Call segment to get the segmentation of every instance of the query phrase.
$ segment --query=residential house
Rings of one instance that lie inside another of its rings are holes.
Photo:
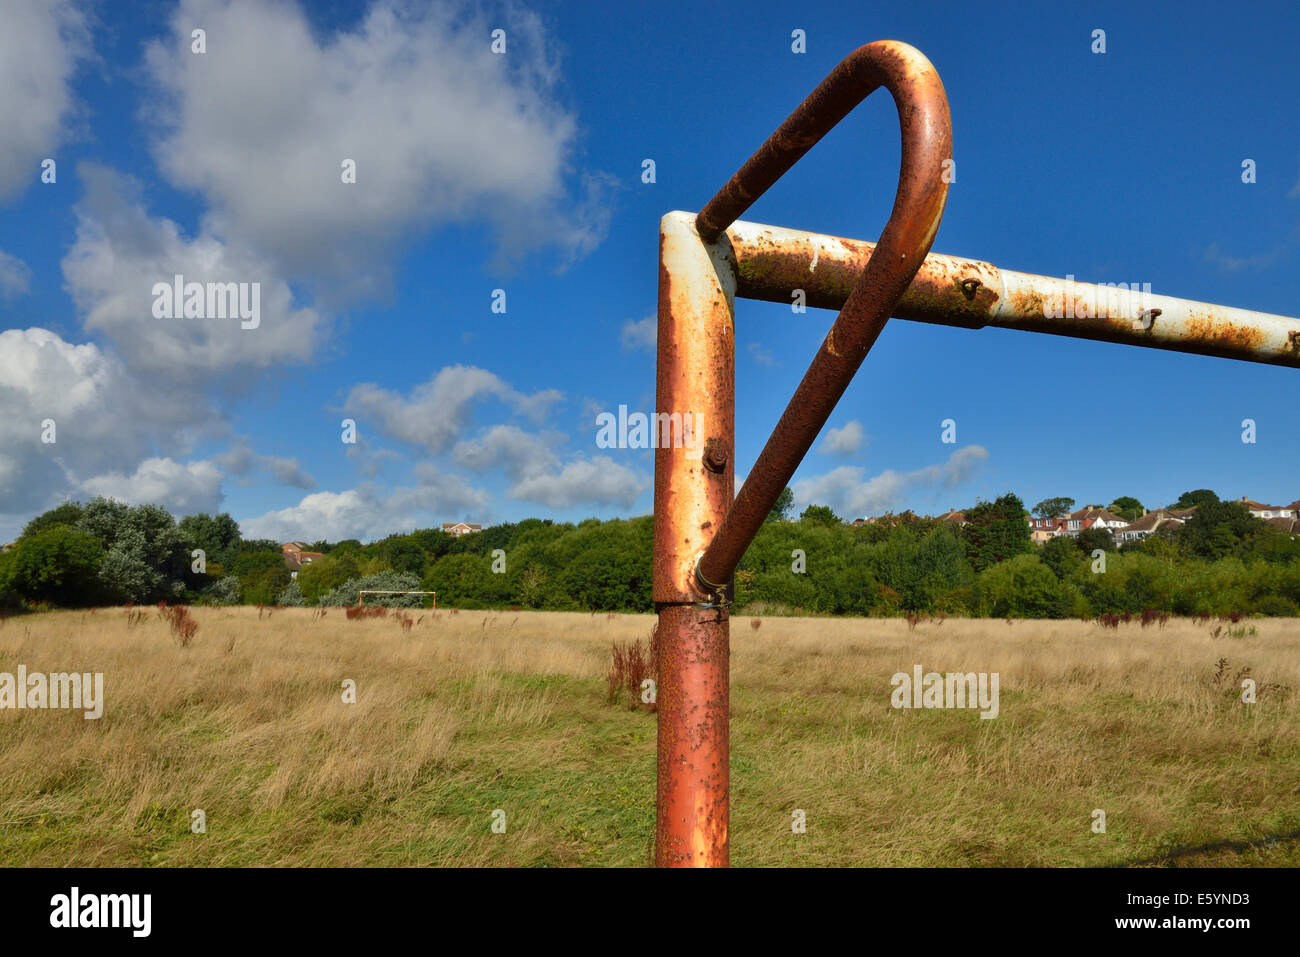
[[[1180,510],[1176,513],[1164,508],[1147,512],[1140,518],[1113,533],[1117,542],[1125,543],[1144,539],[1163,527],[1180,528],[1194,511],[1194,507],[1190,509]]]
[[[1028,519],[1031,540],[1036,544],[1042,544],[1062,534],[1065,518],[1061,516],[1049,518],[1032,518]]]
[[[481,524],[477,524],[460,522],[461,523],[443,523],[441,527],[444,533],[457,537],[467,534],[481,532],[482,528]]]
[[[946,514],[938,516],[938,520],[961,526],[968,524],[967,520],[964,513],[952,507]]]
[[[1297,508],[1300,503],[1294,503],[1284,506],[1267,505],[1248,499],[1244,496],[1240,499],[1240,503],[1246,506],[1254,517],[1266,520],[1275,518],[1294,519],[1300,512]]]
[[[1109,531],[1114,535],[1129,524],[1125,519],[1101,508],[1086,507],[1072,513],[1064,518],[1064,524],[1061,533],[1076,538],[1080,532],[1092,528],[1097,528]]]
[[[307,550],[310,546],[306,543],[296,541],[282,544],[282,553],[291,573],[291,578],[296,579],[298,572],[303,566],[311,563],[316,560],[324,558],[324,554]]]

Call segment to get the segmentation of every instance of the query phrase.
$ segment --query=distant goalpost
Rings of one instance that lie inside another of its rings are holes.
[[[372,595],[407,595],[412,594],[433,596],[432,608],[436,608],[436,592],[431,591],[409,590],[359,590],[359,607],[364,607],[365,596],[369,594]]]

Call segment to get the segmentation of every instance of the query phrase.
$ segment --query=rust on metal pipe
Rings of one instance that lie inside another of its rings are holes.
[[[669,213],[661,220],[658,312],[653,595],[658,615],[656,862],[659,866],[727,866],[729,859],[729,619],[726,607],[703,607],[694,584],[694,563],[732,503],[734,481],[734,274],[720,252],[700,241],[691,214]],[[702,432],[676,441],[660,429],[664,422],[670,430],[674,415],[702,426]]]
[[[891,215],[872,255],[722,523],[698,562],[697,579],[707,594],[726,588],[742,555],[830,415],[928,253],[943,213],[947,195],[946,164],[952,153],[951,126],[946,96],[936,70],[918,50],[892,40],[864,45],[846,57],[696,217],[700,238],[712,242],[833,126],[875,89],[884,86],[895,100],[902,134],[902,157],[898,190]]]
[[[896,318],[975,329],[986,325],[1293,367],[1300,366],[1300,319],[1152,294],[1146,291],[1077,282],[1001,269],[989,262],[930,253],[892,313]],[[809,306],[837,309],[843,306],[876,249],[874,243],[737,221],[727,229],[724,246],[737,275],[737,297],[789,303],[792,289],[803,289]]]

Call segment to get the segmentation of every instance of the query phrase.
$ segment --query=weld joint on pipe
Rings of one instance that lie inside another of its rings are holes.
[[[694,567],[694,578],[696,583],[708,598],[715,600],[719,604],[727,604],[723,601],[727,584],[717,584],[709,581],[703,573],[701,565],[704,555],[703,551],[696,559]]]

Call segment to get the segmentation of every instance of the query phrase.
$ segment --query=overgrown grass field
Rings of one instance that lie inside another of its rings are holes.
[[[20,616],[0,624],[0,672],[103,672],[104,717],[86,721],[80,711],[0,710],[0,864],[45,866],[646,865],[654,829],[655,716],[626,694],[610,705],[606,688],[612,644],[648,639],[653,617],[531,612],[410,612],[408,627],[394,616],[348,620],[342,610],[193,608],[199,628],[186,648],[153,609],[134,617],[121,608]],[[732,629],[732,863],[741,866],[1300,865],[1300,620],[1257,618],[1229,628],[1183,620],[1109,628],[1081,621],[830,619],[736,617]],[[999,672],[1000,715],[983,721],[976,710],[893,710],[890,677],[917,664],[927,671]],[[1256,704],[1240,701],[1245,676],[1260,688]],[[1106,833],[1093,833],[1093,809],[1106,811]],[[806,812],[806,833],[791,832],[794,810]],[[196,808],[206,815],[206,834],[190,830]],[[344,703],[344,679],[355,681],[356,703]],[[505,811],[505,833],[491,830],[495,810]]]

